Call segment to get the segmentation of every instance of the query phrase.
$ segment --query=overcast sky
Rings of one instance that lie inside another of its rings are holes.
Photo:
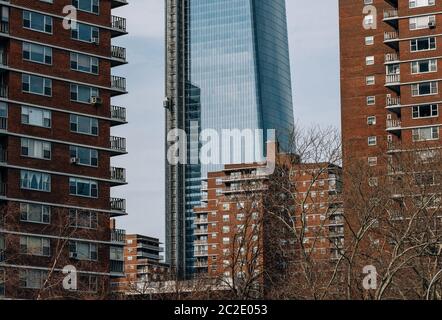
[[[114,14],[127,18],[129,35],[115,39],[114,44],[127,47],[129,64],[112,70],[114,74],[127,77],[129,94],[114,99],[113,104],[127,107],[129,125],[112,128],[112,134],[126,137],[129,155],[112,158],[112,165],[127,168],[129,185],[113,188],[113,196],[123,197],[127,199],[127,208],[129,215],[118,219],[118,225],[129,233],[139,233],[164,239],[164,160],[163,156],[164,122],[164,110],[162,104],[164,96],[164,0],[129,0],[129,5],[115,10]],[[337,0],[319,0],[315,1],[287,0],[287,4],[293,87],[295,121],[308,125],[314,123],[339,126],[340,122],[339,105],[339,70],[338,15]]]

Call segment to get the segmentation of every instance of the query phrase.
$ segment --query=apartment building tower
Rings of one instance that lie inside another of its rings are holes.
[[[224,130],[240,129],[264,130],[263,143],[257,149],[264,155],[267,128],[276,130],[281,146],[288,148],[290,135],[293,129],[293,115],[289,55],[285,0],[268,1],[264,0],[166,0],[166,95],[164,105],[166,109],[166,130],[183,129],[190,138],[206,129],[213,130],[220,134]],[[193,253],[195,218],[193,207],[198,206],[201,200],[201,179],[206,177],[208,172],[222,169],[222,165],[235,162],[227,160],[211,165],[203,165],[197,160],[202,143],[188,143],[186,151],[188,163],[175,165],[166,162],[166,259],[177,272],[180,278],[191,278],[195,271],[194,266],[196,259]],[[175,142],[168,140],[165,144],[167,150]],[[256,161],[263,161],[258,155]]]
[[[393,155],[404,150],[440,147],[440,113],[439,109],[441,100],[440,85],[441,78],[440,59],[442,50],[440,32],[442,21],[441,11],[442,2],[438,0],[340,0],[341,89],[342,103],[342,122],[344,157],[348,162],[352,158],[364,159],[371,166],[385,171],[385,165],[391,166]]]
[[[114,9],[127,4],[127,0],[12,0],[0,2],[1,15],[0,28],[0,296],[10,298],[105,297],[109,291],[111,277],[122,275],[124,271],[123,260],[124,232],[111,226],[111,218],[126,214],[125,200],[111,197],[111,188],[126,184],[125,168],[111,167],[111,158],[126,153],[125,138],[111,136],[111,127],[126,124],[126,108],[112,105],[112,98],[126,93],[126,80],[112,73],[113,68],[126,63],[126,49],[111,44],[113,39],[126,34],[126,19],[112,15]],[[67,288],[62,285],[64,266],[75,266],[77,281]]]

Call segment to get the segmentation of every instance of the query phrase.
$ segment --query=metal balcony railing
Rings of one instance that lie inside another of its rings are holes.
[[[4,33],[9,34],[9,22],[3,21],[1,22],[0,23],[0,33]]]
[[[126,231],[121,229],[115,229],[111,230],[111,242],[118,243],[125,243],[125,239]]]
[[[5,183],[0,183],[0,196],[6,196],[7,188],[7,184]]]
[[[111,210],[116,211],[122,212],[126,212],[126,201],[125,199],[117,198],[111,198],[110,200],[110,204]]]
[[[126,79],[122,77],[112,75],[111,78],[111,88],[113,89],[125,91],[126,89]]]
[[[397,98],[389,97],[388,97],[386,101],[387,107],[395,106],[399,106],[401,102],[400,99],[401,98],[395,97]]]
[[[208,234],[208,229],[195,229],[194,232],[195,235],[199,235]]]
[[[117,59],[121,60],[126,61],[126,48],[113,45],[111,47],[111,57]]]
[[[8,64],[7,54],[4,52],[0,52],[0,65],[5,66],[9,65]]]
[[[195,250],[194,253],[195,256],[208,256],[208,250]]]
[[[118,181],[124,183],[126,182],[126,170],[125,168],[111,167],[111,180]]]
[[[0,87],[0,97],[5,98],[9,97],[8,96],[8,86],[4,84],[1,84]]]
[[[124,261],[122,261],[110,260],[110,272],[113,273],[124,273]]]
[[[206,218],[198,218],[196,219],[195,219],[194,223],[197,224],[208,224],[208,219]]]
[[[391,31],[393,32],[385,32],[384,35],[384,40],[387,41],[398,40],[399,38],[399,33],[395,31]]]
[[[386,75],[386,84],[399,83],[400,83],[400,74],[393,74],[389,75]]]
[[[394,18],[398,17],[398,10],[396,9],[390,9],[388,10],[384,10],[384,19]]]
[[[0,130],[7,130],[8,126],[7,127],[8,119],[9,118],[1,117],[0,117]]]
[[[117,106],[111,106],[111,119],[124,122],[126,121],[126,108]]]
[[[2,163],[6,163],[7,161],[7,151],[3,149],[0,149],[0,162]]]
[[[122,152],[126,152],[126,139],[124,138],[112,136],[110,138],[110,147],[113,151],[114,150]]]
[[[385,55],[385,61],[386,63],[398,61],[398,57],[399,58],[397,53],[389,53]]]
[[[399,120],[387,120],[386,123],[386,128],[389,129],[401,128],[401,121]]]
[[[111,28],[117,31],[125,33],[126,31],[126,18],[115,16],[112,15],[111,18]]]

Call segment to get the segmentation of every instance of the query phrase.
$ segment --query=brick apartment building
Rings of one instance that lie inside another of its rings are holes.
[[[272,204],[266,204],[266,193],[277,195],[282,189],[278,182],[273,181],[273,176],[263,173],[264,164],[226,165],[223,171],[209,173],[207,180],[202,186],[207,195],[203,197],[205,205],[194,209],[196,215],[195,244],[195,255],[197,259],[195,266],[198,275],[227,280],[254,269],[258,273],[271,275],[277,259],[273,253],[272,243],[277,239],[284,242],[286,256],[296,259],[298,245],[292,236],[284,234],[280,225],[272,227],[272,219],[266,213]],[[292,187],[291,194],[294,198],[294,203],[287,204],[286,208],[292,208],[293,213],[297,218],[296,229],[303,228],[305,233],[303,237],[304,244],[316,259],[333,260],[338,256],[343,244],[343,213],[341,199],[341,168],[328,163],[312,164],[297,164],[288,166],[286,172],[291,172],[290,182],[286,180],[282,182],[286,186],[290,183]],[[305,215],[305,223],[302,222],[301,215]],[[281,159],[287,157],[281,154]],[[261,277],[260,281],[267,281]]]
[[[442,50],[440,33],[442,2],[433,0],[340,0],[341,78],[342,122],[344,157],[348,162],[350,158],[364,159],[372,167],[379,167],[383,170],[401,150],[440,147],[440,114],[439,109],[441,100],[440,85],[441,76],[440,65],[440,58]],[[363,12],[364,6],[368,6],[367,11]]]
[[[126,34],[126,22],[124,18],[112,16],[113,9],[127,4],[127,0],[11,0],[1,2],[0,43],[0,296],[8,298],[65,297],[104,297],[108,291],[111,277],[124,274],[123,261],[124,231],[110,228],[110,218],[125,215],[125,199],[110,198],[111,187],[126,185],[125,169],[111,167],[111,158],[126,153],[125,138],[111,136],[111,128],[126,123],[126,108],[111,105],[112,98],[126,93],[125,79],[113,74],[112,69],[126,63],[126,49],[112,45],[112,39]],[[78,273],[78,292],[65,291],[61,285],[61,269],[67,265],[75,266]],[[70,29],[62,24],[67,13],[62,10],[69,5],[77,7],[78,21]]]
[[[162,262],[163,258],[161,254],[164,250],[158,238],[135,234],[127,234],[125,238],[124,258],[125,264],[125,276],[113,279],[113,291],[118,292],[124,292],[128,294],[143,294],[148,292],[152,285],[152,283],[168,281],[171,277],[169,265]]]

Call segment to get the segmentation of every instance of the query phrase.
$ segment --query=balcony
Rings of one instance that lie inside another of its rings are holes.
[[[8,58],[6,53],[4,52],[0,52],[0,65],[3,66],[7,66],[8,64]]]
[[[164,248],[158,246],[142,243],[137,243],[137,248],[149,250],[154,251],[160,253],[160,252],[164,252]]]
[[[119,153],[126,153],[126,139],[121,137],[110,136],[110,149]]]
[[[6,197],[7,193],[7,184],[5,183],[0,182],[0,196],[5,197]]]
[[[111,7],[112,9],[120,7],[128,4],[128,1],[126,0],[111,0]]]
[[[7,131],[8,127],[8,118],[4,117],[0,117],[0,130],[5,131]]]
[[[111,47],[111,66],[113,67],[127,63],[126,56],[126,48],[113,45]]]
[[[125,239],[126,231],[121,229],[112,229],[111,232],[111,242],[116,243],[126,244],[125,243]]]
[[[194,243],[194,245],[199,246],[205,245],[206,246],[208,245],[208,241],[206,240],[195,240]]]
[[[396,92],[398,95],[400,92],[400,74],[388,74],[390,75],[386,75],[386,81],[385,86]]]
[[[339,238],[344,237],[344,235],[343,231],[330,230],[329,233],[329,237],[332,238]]]
[[[3,21],[1,21],[0,24],[0,33],[9,34],[9,22]]]
[[[3,98],[8,98],[8,86],[4,84],[0,84],[0,97]]]
[[[111,167],[111,180],[116,184],[126,184],[126,170],[125,168]]]
[[[395,97],[387,97],[386,103],[387,107],[388,108],[399,107],[401,105],[401,101],[399,97],[393,98]]]
[[[195,250],[194,252],[194,256],[197,257],[203,257],[208,256],[208,250]]]
[[[196,268],[207,268],[208,266],[208,262],[196,262],[194,266]]]
[[[391,119],[386,121],[386,128],[388,131],[395,130],[400,130],[401,128],[401,121],[399,120],[391,120]]]
[[[115,37],[126,34],[126,19],[122,17],[114,16],[112,14],[111,19],[112,38],[113,37]]]
[[[121,93],[127,93],[126,90],[126,79],[122,77],[112,75],[111,78],[111,88],[116,91],[118,91]],[[112,95],[115,96],[115,94]]]
[[[111,113],[110,117],[111,119],[111,123],[113,126],[127,123],[126,118],[126,108],[117,106],[111,106]]]
[[[384,19],[398,18],[399,14],[398,16],[398,10],[396,9],[391,9],[387,10],[384,10]]]
[[[198,225],[199,224],[208,224],[208,219],[206,218],[198,218],[194,220],[194,223]]]
[[[384,35],[384,43],[397,51],[398,51],[399,47],[399,34],[397,31],[393,31],[391,32],[385,32]]]
[[[0,163],[7,163],[7,151],[2,149],[0,149]]]
[[[126,215],[126,201],[125,199],[117,198],[111,198],[110,201],[110,205],[111,211],[115,212],[114,216],[122,215]]]
[[[389,54],[385,54],[385,63],[395,63],[399,62],[399,58],[398,53],[387,53]]]
[[[110,260],[110,273],[113,274],[121,275],[124,274],[124,261],[122,261]]]
[[[194,235],[208,235],[209,231],[208,233],[208,229],[195,229],[194,231]]]

